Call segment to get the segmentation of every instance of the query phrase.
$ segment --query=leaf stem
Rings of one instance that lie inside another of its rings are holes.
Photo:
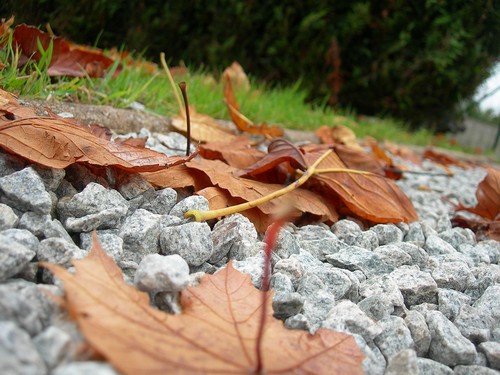
[[[265,244],[265,254],[263,274],[261,285],[262,301],[261,316],[256,338],[256,360],[257,364],[254,373],[259,375],[264,373],[262,354],[262,345],[264,330],[267,314],[267,307],[268,305],[267,300],[270,283],[270,279],[271,261],[272,251],[276,244],[280,230],[284,223],[283,219],[278,219],[270,225],[267,229],[264,240]]]
[[[190,119],[189,108],[187,96],[186,83],[184,82],[180,82],[179,84],[182,94],[184,100],[184,104],[186,116],[187,137],[186,156],[189,156],[190,152],[190,142],[191,144],[190,133],[191,132]]]
[[[185,218],[193,217],[197,222],[204,221],[244,211],[262,204],[279,197],[287,193],[296,189],[307,181],[310,177],[314,175],[316,171],[316,167],[329,155],[334,151],[329,149],[314,162],[305,172],[300,178],[293,183],[285,187],[270,194],[249,202],[247,202],[237,205],[217,210],[204,211],[198,210],[189,210],[184,215]]]
[[[184,111],[180,97],[176,88],[176,86],[172,76],[165,59],[165,55],[162,51],[160,54],[160,61],[164,70],[166,73],[169,79],[169,81],[173,89],[175,98],[176,98],[180,110],[180,114],[184,117]]]

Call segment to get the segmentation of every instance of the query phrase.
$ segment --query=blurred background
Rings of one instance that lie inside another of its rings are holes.
[[[407,122],[414,128],[425,127],[437,132],[457,132],[465,129],[466,121],[470,116],[477,120],[498,127],[500,123],[500,0],[314,0],[293,0],[285,2],[245,0],[172,1],[158,0],[78,0],[3,0],[0,9],[1,18],[15,15],[15,23],[42,25],[49,22],[55,33],[78,43],[96,45],[103,48],[118,47],[143,53],[146,58],[156,61],[163,50],[173,65],[185,63],[188,67],[202,67],[216,73],[237,60],[249,74],[273,85],[287,85],[299,81],[311,102],[349,109],[366,116],[390,116]]]

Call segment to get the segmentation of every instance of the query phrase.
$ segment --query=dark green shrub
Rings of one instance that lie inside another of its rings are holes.
[[[176,63],[180,61],[219,70],[237,59],[249,73],[272,82],[291,83],[301,78],[312,99],[323,100],[328,97],[331,104],[351,107],[364,114],[389,114],[403,119],[413,124],[431,126],[453,112],[461,100],[470,96],[500,55],[500,15],[499,2],[494,0],[382,0],[362,1],[297,0],[279,3],[273,1],[237,0],[187,1],[132,0],[120,1],[62,0],[30,1],[8,0],[0,7],[1,14],[16,13],[17,21],[42,24],[49,20],[56,32],[81,43],[93,43],[99,35],[99,45],[103,47],[121,46],[141,51],[147,48],[146,54],[156,60],[162,50]]]

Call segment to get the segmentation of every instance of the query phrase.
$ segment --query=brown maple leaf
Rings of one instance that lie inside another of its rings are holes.
[[[125,283],[120,269],[101,247],[94,232],[94,245],[86,259],[73,261],[76,271],[74,275],[57,265],[42,264],[64,282],[66,304],[89,344],[123,374],[208,374],[255,374],[257,353],[256,348],[262,300],[267,304],[267,314],[261,343],[262,367],[266,374],[363,374],[361,363],[363,356],[352,336],[323,329],[312,335],[305,331],[287,330],[282,322],[272,317],[272,293],[259,291],[252,284],[248,275],[241,274],[231,264],[214,275],[204,275],[198,286],[185,289],[181,295],[182,314],[178,315],[169,315],[150,306],[148,295]]]

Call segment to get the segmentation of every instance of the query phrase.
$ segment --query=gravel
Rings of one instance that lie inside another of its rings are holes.
[[[366,374],[394,375],[401,374],[500,374],[500,242],[479,238],[469,229],[453,228],[450,221],[454,204],[475,205],[477,184],[485,177],[485,169],[449,167],[454,177],[408,174],[397,183],[413,202],[420,219],[414,223],[380,224],[367,228],[354,219],[343,219],[329,227],[324,224],[297,227],[291,224],[281,231],[272,260],[271,286],[275,291],[273,306],[276,317],[283,320],[287,328],[308,330],[312,333],[323,327],[352,334],[366,357],[363,364]],[[62,296],[62,285],[46,271],[37,271],[37,262],[48,261],[72,269],[71,259],[85,257],[91,245],[91,232],[95,229],[104,249],[124,271],[125,279],[150,294],[157,307],[172,314],[181,312],[177,293],[189,285],[195,285],[203,273],[214,273],[232,259],[236,268],[249,274],[255,285],[260,288],[263,259],[263,242],[250,221],[238,213],[213,224],[192,222],[183,216],[189,209],[208,209],[208,200],[169,188],[156,190],[138,175],[126,176],[115,191],[112,185],[82,166],[73,166],[63,171],[28,164],[12,155],[0,153],[0,365],[3,374],[118,374],[109,364],[88,361],[77,348],[82,339],[77,327],[46,291]],[[185,139],[176,133],[158,134],[144,130],[138,135],[149,136],[148,146],[168,153],[185,146]],[[396,159],[415,172],[444,172],[441,166],[427,160],[419,166]]]

